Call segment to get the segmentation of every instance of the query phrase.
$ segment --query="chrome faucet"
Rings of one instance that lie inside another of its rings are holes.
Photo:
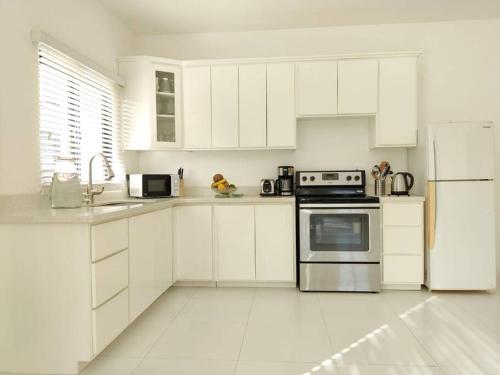
[[[88,204],[94,204],[94,196],[97,195],[102,194],[104,190],[104,185],[100,188],[94,189],[92,179],[92,164],[94,159],[99,156],[103,159],[106,172],[107,175],[106,180],[111,180],[115,175],[110,165],[109,161],[103,153],[97,153],[90,159],[89,164],[89,172],[88,183],[85,195],[85,202]]]

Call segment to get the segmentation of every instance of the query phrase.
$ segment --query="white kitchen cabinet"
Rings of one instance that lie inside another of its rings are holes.
[[[166,59],[143,57],[127,57],[119,59],[119,68],[120,74],[126,81],[123,95],[124,111],[124,149],[129,150],[147,150],[177,148],[181,147],[182,110],[181,97],[181,69],[178,63]]]
[[[296,144],[296,125],[294,105],[294,63],[273,63],[267,65],[267,146],[270,148],[295,148]]]
[[[356,59],[352,60],[342,60],[338,62],[338,114],[373,114],[377,113],[378,95],[378,61],[374,59]]]
[[[161,295],[172,283],[172,209],[166,209],[129,218],[129,277],[130,311],[131,320],[135,319]]]
[[[189,66],[183,68],[183,93],[184,115],[184,148],[192,149],[201,148],[212,148],[212,126],[211,122],[212,118],[211,111],[211,70],[210,66]]]
[[[256,244],[256,279],[259,281],[295,281],[295,270],[294,221],[294,213],[292,205],[255,205],[255,224],[256,228],[255,232]]]
[[[424,232],[423,199],[418,197],[408,198],[383,198],[382,205],[382,255],[383,277],[383,286],[386,288],[420,289],[423,282],[424,270],[423,266],[424,244]]]
[[[311,62],[302,62],[295,65],[296,79],[295,93],[296,97],[296,112],[297,116],[309,116],[330,115],[337,114],[337,61],[313,61]]]
[[[248,281],[255,280],[255,240],[254,207],[251,205],[218,205],[214,207],[215,231],[215,239],[217,266],[217,281]]]
[[[417,142],[417,57],[396,57],[392,58],[384,58],[379,60],[379,109],[371,142],[373,147],[407,147],[416,146]]]
[[[266,64],[248,64],[239,66],[239,146],[243,148],[266,148],[266,142],[267,112],[266,103],[267,94],[266,83]]]
[[[238,121],[239,117],[238,100],[238,65],[217,65],[211,67],[211,101],[212,123],[212,147],[217,148],[233,148],[238,147]]]
[[[129,279],[129,261],[128,252],[125,250],[114,255],[92,264],[92,307],[96,308],[103,303],[114,296],[119,292],[128,287]]]
[[[195,205],[191,206],[180,206],[175,208],[175,243],[174,252],[176,280],[181,281],[210,281],[214,279],[213,266],[213,242],[212,219],[212,207],[209,205]]]
[[[98,308],[92,311],[92,319],[93,323],[92,327],[93,347],[93,353],[97,355],[119,335],[129,324],[129,313],[128,309],[129,297],[128,290],[126,289]]]

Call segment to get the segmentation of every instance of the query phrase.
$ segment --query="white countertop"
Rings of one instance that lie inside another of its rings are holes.
[[[54,209],[50,208],[48,196],[32,195],[0,196],[0,223],[7,224],[45,224],[55,223],[78,224],[95,224],[134,216],[158,210],[185,204],[266,204],[287,203],[294,204],[296,198],[275,196],[267,197],[261,197],[253,190],[241,197],[221,198],[216,197],[209,189],[194,189],[186,192],[186,196],[181,197],[149,200],[125,198],[130,201],[127,205],[111,206],[85,207],[70,209]],[[117,201],[125,199],[123,195],[110,194],[105,197],[96,197],[96,202],[105,201]]]
[[[404,202],[414,202],[412,203],[419,202],[423,202],[425,201],[425,197],[421,196],[411,196],[413,195],[407,196],[388,196],[390,195],[386,196],[379,197],[381,203],[385,203]]]

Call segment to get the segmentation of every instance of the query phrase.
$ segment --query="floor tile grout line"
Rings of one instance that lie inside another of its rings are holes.
[[[255,288],[253,291],[253,295],[252,300],[248,314],[248,315],[244,331],[240,346],[240,350],[239,350],[237,359],[235,364],[235,368],[233,374],[233,375],[237,375],[238,366],[240,359],[241,353],[244,345],[248,327],[255,300],[257,291]]]
[[[328,339],[330,345],[331,353],[330,360],[334,363],[337,375],[338,374],[340,374],[340,369],[339,369],[337,361],[332,359],[331,357],[335,354],[335,350],[333,344],[328,328],[321,301],[320,294],[321,293],[315,293],[316,296],[320,310],[320,311],[325,329]]]
[[[162,330],[160,334],[157,338],[152,344],[149,349],[142,357],[137,365],[130,374],[130,375],[134,375],[134,374],[147,357],[154,347],[165,333],[168,330],[179,315],[186,307],[193,298],[197,291],[195,291],[187,298],[185,302],[179,310],[173,317],[166,327]]]

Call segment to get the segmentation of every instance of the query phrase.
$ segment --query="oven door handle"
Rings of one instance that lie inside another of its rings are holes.
[[[357,203],[349,203],[343,204],[333,203],[327,204],[329,203],[306,203],[302,204],[299,204],[299,208],[376,208],[374,209],[380,208],[380,204],[378,203],[367,203],[363,204]]]

